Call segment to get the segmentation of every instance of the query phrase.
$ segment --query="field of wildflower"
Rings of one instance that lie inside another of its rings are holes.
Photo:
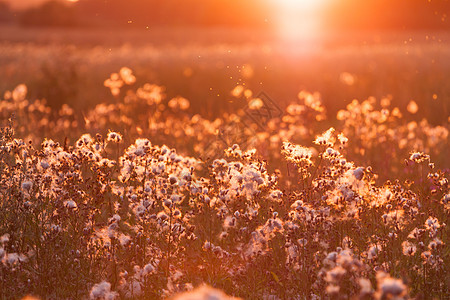
[[[241,105],[238,110],[225,112],[213,120],[192,112],[190,99],[166,96],[170,88],[151,83],[139,84],[132,70],[123,66],[110,76],[105,73],[104,87],[111,93],[109,100],[82,113],[66,104],[56,109],[37,99],[30,99],[27,85],[21,84],[4,93],[0,106],[2,125],[0,140],[0,298],[7,299],[30,295],[52,299],[156,299],[170,297],[177,299],[228,299],[228,295],[245,299],[444,299],[450,298],[448,277],[449,255],[449,188],[448,119],[436,126],[425,119],[414,121],[409,116],[420,112],[414,100],[401,110],[390,97],[353,100],[330,119],[320,93],[302,90],[293,102],[282,109],[266,95],[237,84],[228,95]]]
[[[46,31],[19,33],[12,29],[0,30],[0,290],[0,299],[19,299],[26,296],[49,299],[449,299],[449,188],[450,159],[449,142],[450,45],[439,38],[408,39],[400,47],[388,38],[380,45],[375,36],[368,47],[347,46],[315,56],[304,49],[286,50],[278,43],[260,44],[252,32],[243,39],[222,44],[218,32],[203,33],[203,39],[187,46],[139,44],[141,33],[129,45],[120,38],[131,38],[132,32],[109,36],[102,31],[102,47],[89,44],[99,35],[87,33],[77,45],[69,45],[78,33]],[[177,40],[200,36],[178,32]],[[167,33],[150,32],[155,41]],[[297,82],[304,83],[292,95]],[[206,46],[212,38],[215,46]]]

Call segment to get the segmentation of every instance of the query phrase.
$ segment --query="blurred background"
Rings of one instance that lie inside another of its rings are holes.
[[[380,97],[391,96],[397,106],[404,108],[412,100],[419,104],[420,114],[409,117],[418,119],[424,117],[438,124],[448,122],[450,94],[449,1],[445,0],[169,0],[163,1],[151,0],[1,0],[0,8],[0,93],[12,89],[20,83],[26,83],[31,98],[44,98],[50,106],[58,107],[65,103],[83,111],[101,102],[114,101],[102,82],[113,72],[124,66],[132,67],[138,79],[137,85],[147,82],[165,85],[168,97],[180,95],[189,99],[192,111],[212,118],[226,110],[237,108],[229,92],[237,85],[244,85],[256,93],[263,91],[282,107],[295,100],[298,92],[303,89],[320,92],[331,117],[355,98],[363,100],[370,96]]]
[[[279,9],[298,10],[299,18],[303,12],[312,13],[312,8],[320,10],[318,18],[322,18],[323,25],[329,28],[350,29],[399,29],[403,30],[418,29],[450,29],[449,24],[446,20],[450,7],[450,2],[446,0],[367,0],[363,1],[353,0],[252,0],[239,1],[221,0],[212,1],[206,0],[167,0],[163,1],[151,0],[35,0],[2,0],[2,22],[11,22],[26,26],[60,26],[101,27],[112,26],[141,28],[148,26],[189,26],[210,27],[217,26],[244,27],[270,29],[274,21],[279,18]]]

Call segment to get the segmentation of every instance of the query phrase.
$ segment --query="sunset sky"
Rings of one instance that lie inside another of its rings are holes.
[[[62,2],[78,2],[78,14],[76,18],[108,25],[114,23],[124,25],[133,24],[133,26],[161,25],[222,26],[252,26],[261,28],[276,27],[280,29],[283,34],[288,36],[305,32],[311,34],[315,34],[324,28],[333,29],[391,29],[408,30],[433,28],[438,29],[449,29],[448,17],[446,12],[450,9],[450,0],[433,1],[421,0],[265,0],[232,1],[222,0],[213,1],[201,0],[184,1],[180,0],[161,1],[153,0],[130,0],[126,1],[114,0],[105,1],[95,0],[58,0]],[[0,0],[9,4],[12,9],[24,9],[42,4],[49,0]],[[50,18],[40,15],[36,18]]]
[[[304,8],[317,6],[317,4],[322,4],[323,0],[275,0],[278,2],[283,6],[286,7],[290,7],[295,6]],[[12,8],[17,9],[27,8],[29,7],[38,5],[44,2],[49,1],[47,0],[0,0],[2,2],[7,2]],[[78,0],[59,0],[62,1],[75,2]]]

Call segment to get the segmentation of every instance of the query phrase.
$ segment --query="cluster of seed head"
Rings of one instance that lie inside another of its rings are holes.
[[[100,104],[85,115],[82,122],[90,133],[79,132],[61,143],[46,138],[39,147],[14,137],[14,131],[22,137],[28,130],[48,127],[51,122],[74,129],[75,113],[70,107],[63,107],[54,121],[44,103],[26,101],[26,88],[19,85],[0,106],[0,114],[5,115],[16,109],[31,121],[13,131],[13,123],[2,129],[0,139],[0,191],[1,195],[0,256],[3,287],[11,292],[17,280],[17,290],[28,285],[38,286],[45,281],[47,290],[72,280],[84,288],[84,296],[94,299],[135,298],[160,298],[191,288],[200,281],[225,282],[244,288],[256,275],[266,285],[256,297],[277,294],[292,298],[355,296],[383,299],[408,297],[408,288],[396,274],[413,270],[415,279],[410,281],[412,294],[422,287],[434,295],[443,295],[446,249],[448,242],[446,220],[449,206],[448,173],[435,167],[425,149],[441,144],[447,130],[427,125],[428,134],[413,123],[399,124],[402,115],[384,99],[379,111],[373,98],[361,103],[355,101],[337,115],[343,124],[341,134],[331,128],[322,133],[311,130],[308,121],[321,122],[326,114],[318,94],[299,93],[300,104],[290,105],[285,116],[268,121],[269,132],[256,132],[255,148],[248,149],[239,144],[220,146],[213,160],[201,160],[218,130],[234,119],[230,114],[212,121],[189,113],[189,101],[181,97],[166,100],[163,87],[147,84],[124,94],[124,101],[113,104]],[[380,182],[373,170],[382,168],[388,160],[368,166],[367,155],[385,145],[395,145],[396,152],[382,151],[387,155],[402,153],[409,161],[404,172],[393,173],[392,181]],[[119,96],[124,85],[135,84],[131,70],[125,68],[104,83]],[[434,286],[424,287],[418,282],[432,281]],[[38,116],[44,116],[49,120],[38,125]],[[251,135],[248,130],[240,132],[246,140]],[[67,266],[64,273],[57,267],[62,265]],[[299,171],[289,174],[292,167]],[[97,129],[104,134],[93,134]]]

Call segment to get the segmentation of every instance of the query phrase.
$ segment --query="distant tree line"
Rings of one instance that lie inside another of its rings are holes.
[[[76,26],[81,25],[77,8],[72,5],[59,1],[48,1],[39,6],[32,8],[26,10],[19,14],[19,21],[21,25],[28,26],[46,26],[50,27],[67,26]]]
[[[83,0],[73,3],[63,0],[50,0],[37,7],[30,8],[18,13],[12,12],[7,5],[0,0],[0,22],[15,22],[25,26],[120,26],[144,28],[148,26],[198,26],[204,27],[213,26],[267,28],[272,26],[273,12],[276,0],[127,0]],[[365,29],[450,29],[449,23],[450,0],[331,0],[325,11],[325,24],[329,27],[341,29],[350,29],[354,28]]]
[[[0,0],[0,23],[7,23],[12,21],[13,19],[13,13],[10,9],[8,4],[5,2],[1,2]]]
[[[268,26],[268,19],[270,12],[267,6],[260,5],[261,0],[246,0],[242,1],[218,0],[125,0],[83,0],[73,3],[63,0],[50,0],[38,6],[14,13],[9,7],[7,3],[0,0],[0,22],[14,22],[24,26],[81,26],[85,27],[112,26],[138,27],[143,28],[150,26],[210,26],[261,27]]]
[[[186,25],[197,26],[239,26],[260,27],[267,26],[267,19],[271,16],[267,6],[261,5],[263,1],[259,0],[151,0],[144,1],[140,0],[80,0],[78,3],[78,8],[85,18],[85,21],[90,23],[113,24],[142,27],[143,26],[154,26],[165,25],[182,26]]]
[[[332,1],[327,8],[325,22],[329,27],[344,28],[377,29],[403,29],[407,30],[424,29],[450,29],[450,0],[329,0]]]
[[[52,0],[45,2],[39,6],[30,8],[22,11],[16,11],[12,10],[7,2],[0,0],[0,23],[17,23],[23,26],[46,26],[50,27],[67,26],[77,26],[82,24],[80,21],[77,8],[61,1],[56,0]]]

